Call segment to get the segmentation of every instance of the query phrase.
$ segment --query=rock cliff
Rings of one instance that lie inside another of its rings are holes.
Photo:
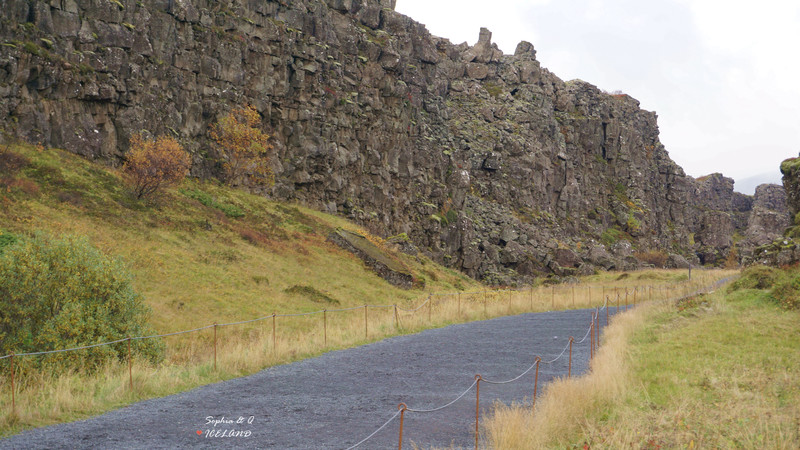
[[[655,113],[640,109],[638,101],[626,95],[610,95],[581,80],[565,82],[539,65],[533,45],[521,41],[513,55],[504,55],[491,41],[491,33],[483,28],[474,47],[433,36],[420,24],[394,10],[394,0],[213,1],[209,0],[6,0],[0,15],[0,121],[7,132],[29,140],[63,148],[114,165],[123,161],[130,135],[141,130],[177,136],[193,154],[195,176],[213,176],[218,169],[206,136],[208,125],[235,105],[254,104],[274,138],[276,184],[268,194],[344,215],[385,236],[405,233],[418,248],[440,262],[492,283],[513,283],[544,272],[565,275],[602,268],[633,268],[642,262],[634,256],[649,250],[682,254],[694,262],[715,263],[728,255],[737,230],[771,226],[768,219],[752,219],[753,199],[732,192],[733,181],[716,174],[697,181],[685,175],[660,142]]]

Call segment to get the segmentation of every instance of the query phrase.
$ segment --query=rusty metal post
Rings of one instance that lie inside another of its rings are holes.
[[[217,324],[215,321],[213,330],[214,332],[213,350],[214,356],[214,369],[216,372],[217,366]]]
[[[597,335],[595,341],[596,348],[599,349],[600,333],[601,327],[599,317],[599,310],[597,310],[595,314],[595,318],[597,326],[596,327],[596,331]]]
[[[12,414],[16,414],[15,399],[15,379],[14,356],[14,352],[12,352],[10,356],[11,379],[11,386],[12,408]]]
[[[327,322],[326,313],[327,313],[326,309],[323,309],[323,315],[324,335],[324,345],[327,346]]]
[[[589,357],[590,363],[593,358],[594,346],[594,318],[592,315],[592,319],[590,323],[590,353]]]
[[[482,378],[480,374],[475,375],[476,385],[476,410],[475,433],[475,449],[478,450],[479,436],[479,400],[480,382]]]
[[[533,297],[534,297],[533,292],[534,292],[534,288],[531,284],[530,293],[530,308],[532,312],[534,308]]]
[[[272,327],[273,347],[273,354],[276,354],[276,313],[273,313],[272,318]]]
[[[368,326],[367,322],[368,318],[368,307],[365,303],[364,308],[365,328],[365,339],[369,338],[368,337]]]
[[[402,450],[403,434],[403,430],[404,414],[407,409],[408,409],[406,404],[405,403],[401,403],[397,406],[400,411],[399,437],[399,445],[397,449]]]
[[[535,361],[536,365],[535,373],[534,390],[532,404],[532,412],[535,407],[535,403],[537,395],[538,382],[539,364],[541,360],[542,359],[538,356],[537,356]]]
[[[569,363],[568,374],[568,378],[571,378],[572,355],[572,349],[574,338],[575,337],[570,336],[569,343]]]
[[[133,391],[132,374],[132,367],[131,346],[131,337],[129,336],[127,340],[128,359],[129,373],[129,382],[130,390]]]

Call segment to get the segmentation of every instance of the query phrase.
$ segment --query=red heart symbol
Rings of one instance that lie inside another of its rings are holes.
[[[202,435],[202,431],[201,430],[197,430],[196,432],[198,435]]]

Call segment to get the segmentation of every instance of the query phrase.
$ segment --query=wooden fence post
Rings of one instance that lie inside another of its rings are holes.
[[[131,337],[129,336],[127,340],[127,346],[129,373],[129,382],[130,390],[133,391],[132,374],[132,366],[131,345]]]
[[[575,337],[570,336],[569,341],[569,363],[568,374],[568,378],[571,378],[572,355],[572,349],[574,338]]]
[[[476,410],[475,433],[475,449],[478,450],[479,436],[479,400],[480,382],[482,378],[480,374],[475,376],[476,384]]]
[[[399,437],[399,443],[398,450],[402,450],[403,434],[403,430],[404,414],[407,409],[408,409],[406,405],[403,403],[398,404],[398,408],[400,411]]]
[[[11,386],[12,408],[12,414],[16,414],[15,399],[15,377],[14,356],[14,352],[11,352],[10,358],[11,378]]]

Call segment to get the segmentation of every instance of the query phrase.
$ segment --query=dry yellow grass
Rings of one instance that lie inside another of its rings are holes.
[[[584,377],[567,379],[561,378],[547,385],[541,398],[537,399],[535,412],[519,405],[496,405],[492,416],[484,424],[488,447],[500,449],[527,449],[565,446],[574,434],[586,426],[586,412],[592,410],[602,408],[624,393],[630,379],[625,363],[627,343],[631,335],[653,309],[660,308],[659,303],[651,303],[615,316],[611,325],[604,330],[603,343],[590,366],[590,373]]]
[[[581,379],[560,380],[547,388],[534,411],[517,405],[496,407],[493,417],[484,423],[486,447],[509,449],[548,448],[704,448],[796,448],[800,435],[800,382],[795,375],[800,363],[799,342],[791,337],[800,334],[799,312],[781,310],[759,291],[745,291],[727,295],[721,291],[688,303],[652,303],[617,317],[607,330],[597,358],[592,362],[590,373]]]
[[[217,327],[216,366],[214,370],[214,334],[211,328],[184,335],[164,338],[168,348],[166,361],[158,366],[134,359],[132,366],[133,392],[130,387],[127,362],[114,363],[95,374],[71,373],[57,376],[41,374],[18,383],[16,393],[16,414],[10,414],[10,400],[7,396],[0,399],[0,427],[6,434],[30,425],[38,426],[84,417],[138,400],[177,392],[202,384],[249,374],[266,367],[315,355],[329,350],[349,347],[395,335],[455,323],[527,312],[576,307],[599,307],[602,303],[589,293],[599,291],[598,286],[570,286],[542,287],[517,291],[505,290],[501,291],[485,290],[469,293],[435,294],[415,304],[398,305],[396,316],[394,306],[383,308],[368,307],[366,317],[362,306],[350,311],[290,317],[277,316],[273,322],[272,318],[247,324]],[[668,284],[645,289],[652,298],[667,298],[685,290],[684,284]],[[0,392],[9,390],[9,380],[6,376],[0,386]]]

